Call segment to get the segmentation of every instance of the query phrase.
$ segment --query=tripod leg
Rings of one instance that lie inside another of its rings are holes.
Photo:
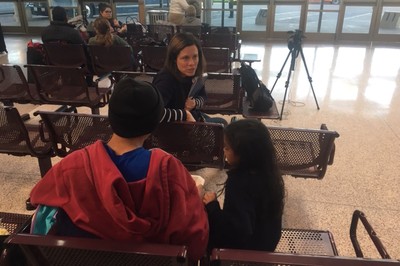
[[[307,74],[308,80],[310,84],[314,98],[318,111],[320,109],[315,93],[312,83],[312,78],[309,73],[308,69],[303,52],[302,48],[300,46],[300,52],[303,62],[305,69]]]
[[[273,92],[274,88],[277,83],[278,80],[281,76],[283,70],[291,54],[291,52],[290,50],[279,72],[277,75],[277,77],[274,84],[273,85],[272,90],[271,88],[271,93]]]
[[[292,67],[294,66],[291,65],[290,69],[289,70],[287,79],[285,83],[285,91],[283,100],[282,105],[281,112],[279,118],[281,120],[282,120],[283,112],[285,104],[287,93],[289,85],[291,75],[292,71]],[[291,64],[293,64],[294,64],[295,59],[294,61],[293,59]]]

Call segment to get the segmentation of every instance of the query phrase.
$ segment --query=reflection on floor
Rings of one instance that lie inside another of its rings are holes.
[[[308,128],[319,128],[322,122],[327,124],[328,128],[337,131],[340,135],[336,142],[336,154],[334,164],[328,168],[327,174],[323,180],[297,179],[289,176],[285,177],[287,195],[284,217],[284,227],[330,230],[333,234],[340,256],[354,256],[348,233],[352,212],[356,209],[363,210],[392,257],[400,259],[400,250],[398,246],[400,235],[400,179],[398,175],[400,168],[400,92],[400,48],[394,47],[316,45],[304,43],[303,46],[305,62],[298,56],[288,88],[288,95],[282,120],[263,120],[268,125],[277,125]],[[1,166],[0,179],[2,186],[0,197],[0,211],[27,213],[24,209],[24,201],[33,185],[40,179],[37,162],[34,158],[0,155]],[[260,63],[252,64],[267,87],[272,87],[289,51],[286,44],[243,43],[241,53],[258,54],[261,59]],[[30,37],[7,36],[6,41],[9,54],[0,58],[0,62],[23,65],[26,61],[26,42]],[[280,110],[285,89],[285,84],[289,70],[290,59],[275,86],[273,94]],[[209,169],[198,172],[206,178],[207,189],[217,189],[216,184],[222,182],[225,177],[224,172]],[[360,231],[360,240],[366,250],[365,255],[369,257],[379,257],[371,242]],[[304,63],[307,65],[320,108],[318,111],[310,86]],[[24,112],[38,107],[29,105],[17,106]]]

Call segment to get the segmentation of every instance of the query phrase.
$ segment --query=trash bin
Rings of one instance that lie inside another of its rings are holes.
[[[168,21],[167,20],[168,11],[164,10],[150,10],[148,11],[149,17],[149,24],[156,24],[156,22],[160,20],[164,21]]]

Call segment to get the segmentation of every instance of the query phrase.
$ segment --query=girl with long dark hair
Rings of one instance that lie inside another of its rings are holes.
[[[210,229],[209,248],[230,248],[255,250],[274,251],[281,237],[282,217],[284,202],[284,183],[277,165],[275,151],[267,128],[261,121],[245,119],[231,123],[225,128],[224,141],[224,153],[227,161],[233,168],[227,172],[228,177],[223,189],[225,193],[223,208],[221,209],[215,192],[206,192],[203,198],[208,213]]]

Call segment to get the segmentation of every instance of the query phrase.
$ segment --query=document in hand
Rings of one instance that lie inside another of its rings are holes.
[[[197,95],[204,85],[206,80],[208,76],[207,73],[202,73],[204,74],[200,77],[196,77],[193,79],[193,83],[188,95],[188,97],[196,97]]]
[[[203,185],[204,185],[205,181],[204,178],[198,175],[191,175],[194,180],[196,184],[196,186]]]

